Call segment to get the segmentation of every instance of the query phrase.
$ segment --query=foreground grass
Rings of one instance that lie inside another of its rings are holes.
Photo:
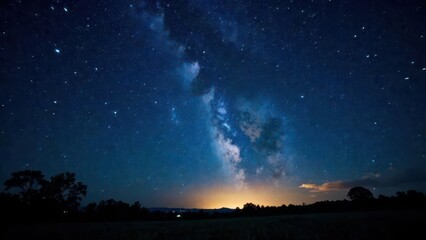
[[[331,213],[325,214],[315,214],[262,217],[226,219],[160,222],[130,222],[108,223],[51,223],[3,225],[4,229],[0,234],[0,239],[88,239],[95,240],[124,239],[128,240],[139,239],[179,239],[209,240],[220,239],[303,239],[412,239],[415,234],[424,232],[421,224],[426,222],[425,211],[402,211],[394,212],[381,212]]]

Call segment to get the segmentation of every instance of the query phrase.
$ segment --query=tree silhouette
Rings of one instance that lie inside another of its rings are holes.
[[[23,170],[25,171],[20,171],[12,173],[12,177],[4,182],[5,187],[6,192],[11,189],[15,188],[19,189],[18,195],[20,199],[24,204],[29,205],[37,199],[41,198],[40,194],[42,189],[48,183],[44,178],[44,176],[41,171],[31,170]]]
[[[368,200],[373,198],[373,194],[367,189],[362,187],[354,187],[350,189],[347,195],[347,197],[353,201],[363,201]]]
[[[242,212],[247,215],[252,215],[256,213],[256,212],[259,208],[259,206],[254,205],[256,204],[250,203],[245,203],[243,207]]]
[[[46,198],[47,199],[58,204],[66,210],[68,211],[77,209],[80,204],[80,201],[86,196],[87,190],[87,186],[80,182],[76,182],[75,173],[65,172],[51,177],[50,181],[45,186],[42,190]]]
[[[34,218],[44,218],[61,217],[65,214],[78,212],[78,208],[82,199],[87,194],[87,186],[80,182],[76,182],[75,174],[67,172],[56,175],[50,178],[50,181],[44,179],[44,176],[41,171],[27,170],[12,173],[10,179],[6,180],[4,184],[6,190],[13,190],[11,196],[3,195],[1,201],[11,206],[21,206],[23,212],[27,212],[25,214]],[[14,197],[19,200],[12,205],[11,197]]]

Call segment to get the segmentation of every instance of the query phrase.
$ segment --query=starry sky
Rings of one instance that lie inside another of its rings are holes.
[[[118,1],[9,0],[1,2],[0,57],[0,182],[6,180],[14,170],[39,169],[48,177],[63,171],[76,172],[77,179],[88,185],[88,195],[84,203],[112,198],[129,202],[140,201],[143,206],[190,207],[212,208],[241,206],[247,202],[269,205],[308,203],[328,199],[344,199],[350,187],[361,186],[369,188],[375,196],[413,189],[426,192],[426,3],[422,1],[361,1],[313,0],[309,1],[239,0],[228,1],[210,0],[128,0]]]

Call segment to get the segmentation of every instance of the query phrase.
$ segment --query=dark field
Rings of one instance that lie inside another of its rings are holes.
[[[203,220],[155,222],[129,222],[107,223],[50,223],[7,225],[0,235],[0,239],[97,239],[101,240],[116,239],[195,239],[199,240],[208,239],[341,239],[425,239],[419,235],[414,235],[424,233],[426,219],[424,211],[404,211],[388,212],[366,212],[344,213],[312,214],[263,217]]]

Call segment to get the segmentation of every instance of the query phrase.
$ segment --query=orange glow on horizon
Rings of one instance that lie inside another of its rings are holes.
[[[242,208],[244,204],[249,202],[260,205],[269,206],[280,206],[283,204],[295,203],[299,202],[300,196],[291,191],[282,189],[272,186],[263,186],[260,185],[256,186],[251,186],[246,189],[241,189],[239,190],[229,186],[218,186],[207,189],[202,189],[193,194],[192,194],[190,202],[194,202],[191,205],[199,208],[212,209],[225,207],[230,208],[235,208],[237,207]]]

